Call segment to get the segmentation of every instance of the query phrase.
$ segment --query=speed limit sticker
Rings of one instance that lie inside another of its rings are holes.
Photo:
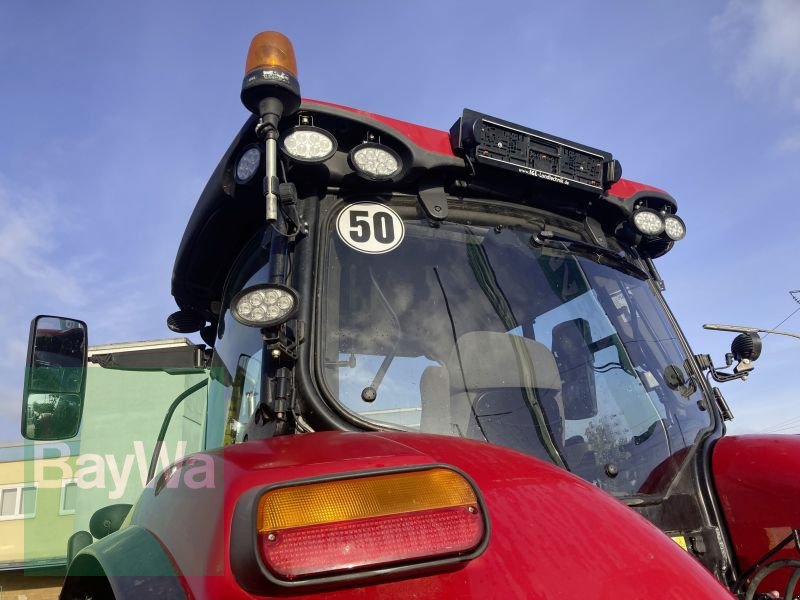
[[[345,244],[360,252],[371,254],[382,254],[393,250],[398,247],[404,237],[404,225],[402,220],[394,210],[384,204],[365,202],[347,205],[337,217],[337,231],[339,236]]]

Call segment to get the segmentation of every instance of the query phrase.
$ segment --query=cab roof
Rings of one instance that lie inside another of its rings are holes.
[[[242,247],[264,225],[263,198],[259,185],[243,186],[235,181],[233,174],[236,159],[246,147],[258,142],[255,134],[256,118],[251,116],[244,124],[221,159],[205,187],[189,220],[179,247],[173,270],[171,291],[179,308],[212,322],[216,320],[227,274]],[[314,100],[304,100],[299,113],[313,116],[314,124],[335,133],[341,149],[364,140],[366,135],[373,135],[400,152],[406,166],[400,179],[390,184],[413,192],[434,174],[439,181],[444,177],[469,178],[472,168],[452,147],[450,133],[360,110]],[[612,206],[626,212],[643,199],[675,206],[675,201],[663,190],[627,179],[619,179],[608,188],[603,198]],[[333,156],[325,165],[324,176],[319,176],[317,186],[344,188],[354,180],[353,174],[345,155]],[[280,128],[290,127],[294,124],[285,118]]]

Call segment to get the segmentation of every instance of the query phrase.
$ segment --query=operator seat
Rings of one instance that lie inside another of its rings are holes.
[[[429,366],[423,371],[420,381],[421,417],[420,432],[447,435],[454,435],[450,413],[450,378],[446,368],[439,366]]]
[[[563,407],[560,399],[561,379],[552,353],[541,343],[515,335],[490,331],[477,331],[464,334],[459,339],[443,367],[432,366],[425,369],[420,382],[422,405],[421,431],[483,439],[545,458],[529,405],[530,401],[538,402],[558,445],[563,446]],[[519,361],[525,361],[531,380],[525,383]],[[525,392],[530,387],[535,395],[529,400]]]

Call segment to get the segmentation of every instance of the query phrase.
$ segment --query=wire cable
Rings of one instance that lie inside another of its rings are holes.
[[[800,312],[800,307],[798,307],[779,323],[770,329],[775,330],[784,323],[797,313]],[[795,302],[800,303],[800,290],[793,290],[789,292]],[[770,334],[769,332],[764,335],[764,338],[768,337]]]

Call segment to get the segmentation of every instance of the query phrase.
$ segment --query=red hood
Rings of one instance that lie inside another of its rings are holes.
[[[185,574],[197,597],[248,597],[242,590],[235,596],[230,584],[230,539],[227,535],[237,500],[247,491],[273,483],[351,471],[439,463],[455,466],[473,478],[484,498],[492,527],[489,545],[484,554],[454,571],[384,583],[325,592],[325,598],[376,596],[381,598],[418,597],[632,598],[665,597],[720,598],[730,597],[711,575],[660,531],[609,495],[565,471],[512,450],[458,438],[420,434],[323,432],[247,443],[210,452],[218,474],[216,490],[163,489],[157,497],[147,489],[132,521],[152,530],[172,552],[176,565]],[[213,572],[227,577],[206,577]]]

